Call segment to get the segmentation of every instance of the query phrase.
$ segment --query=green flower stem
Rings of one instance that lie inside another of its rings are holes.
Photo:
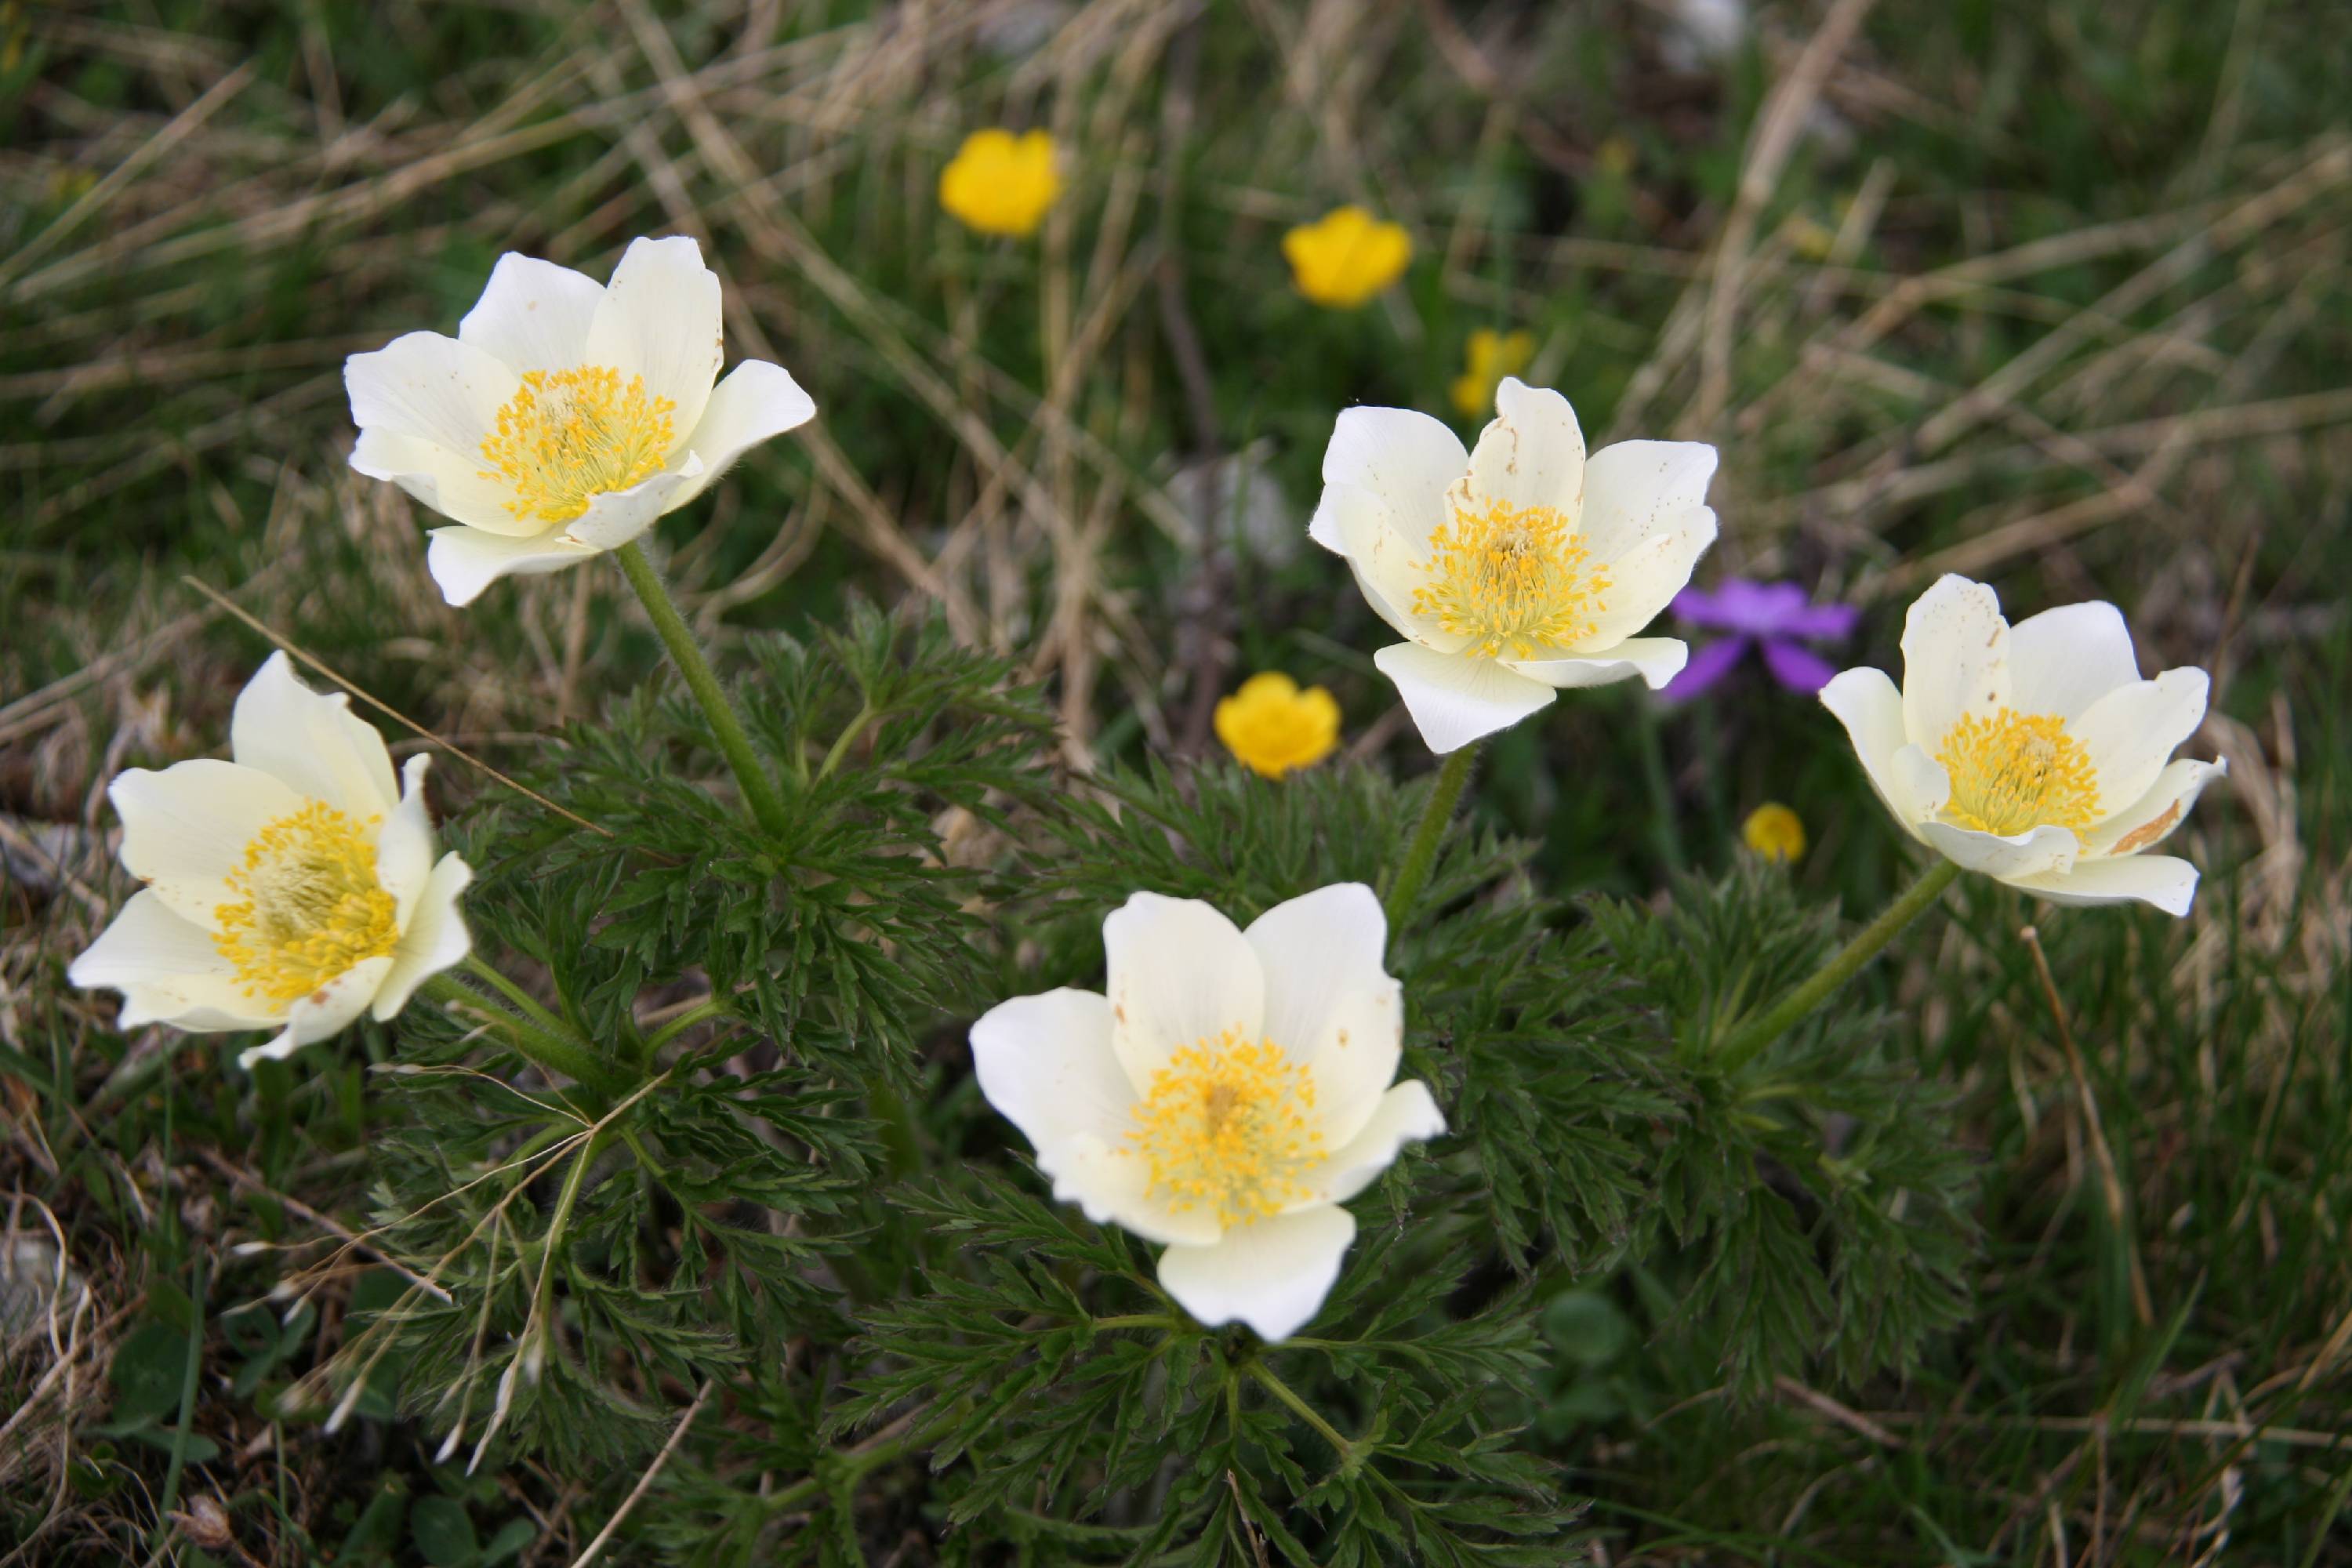
[[[1335,1427],[1260,1361],[1252,1361],[1247,1367],[1248,1373],[1277,1399],[1311,1427],[1331,1447],[1340,1462],[1343,1472],[1352,1473],[1360,1464],[1356,1445],[1342,1436]]]
[[[1449,754],[1433,787],[1422,816],[1385,900],[1385,912],[1391,933],[1400,926],[1428,878],[1445,829],[1467,783],[1478,746],[1475,741]]]
[[[663,1024],[646,1041],[646,1051],[649,1058],[673,1039],[689,1028],[709,1019],[733,1011],[732,997],[713,995],[682,1012]]]
[[[671,659],[704,710],[715,739],[733,771],[753,818],[768,833],[781,837],[789,830],[789,819],[782,795],[756,755],[741,721],[658,574],[636,542],[630,542],[611,552],[645,607]]]
[[[1174,1331],[1182,1327],[1181,1321],[1170,1313],[1140,1313],[1092,1319],[1090,1326],[1097,1332],[1118,1330],[1149,1328]]]
[[[487,963],[477,953],[469,952],[462,964],[468,973],[490,985],[507,997],[521,1012],[542,1029],[560,1037],[572,1034],[570,1026],[530,994],[524,988]]]
[[[855,1447],[820,1461],[824,1470],[760,1499],[761,1508],[770,1514],[784,1512],[816,1497],[823,1490],[828,1474],[853,1482],[866,1473],[895,1460],[919,1446],[919,1437],[915,1429],[919,1417],[930,1414],[928,1408],[908,1413]]]
[[[429,977],[420,988],[421,994],[436,1002],[462,1010],[503,1030],[512,1047],[542,1068],[603,1092],[614,1092],[624,1086],[624,1077],[583,1044],[509,1012],[445,973]]]
[[[1737,1071],[1812,1012],[1857,973],[1905,927],[1933,905],[1961,872],[1958,864],[1939,857],[1924,874],[1895,899],[1821,969],[1781,998],[1770,1010],[1731,1038],[1724,1049],[1720,1063],[1725,1071]]]

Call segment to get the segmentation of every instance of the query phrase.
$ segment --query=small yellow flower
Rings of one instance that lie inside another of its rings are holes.
[[[1533,337],[1524,330],[1503,334],[1482,327],[1472,331],[1467,349],[1465,374],[1453,382],[1450,394],[1454,405],[1465,419],[1478,419],[1492,408],[1496,390],[1504,376],[1517,374],[1525,370],[1533,355]]]
[[[1219,701],[1213,717],[1217,735],[1238,760],[1266,778],[1279,778],[1289,771],[1308,766],[1327,756],[1337,746],[1341,717],[1337,701],[1321,686],[1301,689],[1288,674],[1266,671],[1252,677],[1233,694]]]
[[[976,232],[1024,238],[1034,234],[1062,191],[1055,142],[1047,132],[1036,129],[1017,136],[1006,130],[992,128],[971,132],[941,174],[938,194],[943,209]]]
[[[1594,163],[1601,174],[1615,179],[1623,179],[1632,174],[1638,161],[1637,151],[1631,141],[1622,136],[1612,136],[1604,141],[1596,150]]]
[[[1376,219],[1362,207],[1350,205],[1338,207],[1315,223],[1289,229],[1283,238],[1283,251],[1292,268],[1297,291],[1313,303],[1337,309],[1357,309],[1393,284],[1404,270],[1412,252],[1410,239],[1402,226]]]
[[[1803,857],[1808,844],[1802,823],[1793,810],[1780,803],[1769,802],[1760,805],[1745,819],[1741,834],[1748,848],[1768,860],[1792,864]]]

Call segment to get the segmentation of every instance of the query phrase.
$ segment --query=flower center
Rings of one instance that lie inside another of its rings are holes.
[[[1149,1163],[1149,1191],[1163,1192],[1178,1213],[1207,1206],[1224,1226],[1244,1225],[1273,1215],[1311,1191],[1299,1175],[1322,1159],[1325,1150],[1315,1110],[1315,1086],[1305,1069],[1271,1041],[1249,1042],[1232,1031],[1179,1050],[1154,1075],[1149,1096],[1135,1110],[1137,1125],[1126,1136]]]
[[[641,374],[623,384],[617,369],[584,365],[573,370],[527,372],[517,393],[497,414],[496,430],[480,443],[480,455],[490,466],[480,477],[506,481],[514,493],[506,509],[516,518],[562,523],[585,514],[594,495],[628,489],[663,469],[676,443],[672,399],[648,396]]]
[[[298,812],[268,823],[247,846],[242,861],[226,879],[243,901],[219,904],[215,910],[216,949],[231,963],[247,994],[286,1005],[310,993],[366,959],[390,954],[397,944],[396,901],[380,886],[372,829],[379,818],[360,822],[322,802],[311,801]]]
[[[1554,508],[1514,509],[1502,500],[1489,500],[1480,511],[1450,504],[1449,519],[1431,537],[1432,558],[1424,584],[1414,589],[1412,611],[1434,618],[1446,632],[1472,639],[1463,651],[1486,658],[1534,658],[1557,647],[1571,646],[1591,636],[1611,584],[1605,568],[1588,569],[1589,552],[1572,537],[1569,521]]]
[[[2099,794],[2097,774],[2083,744],[2066,732],[2064,720],[2055,715],[2024,715],[2006,707],[1990,718],[1966,717],[1948,731],[1936,757],[1948,772],[1951,791],[1945,815],[1964,827],[2009,837],[2042,825],[2059,826],[2079,832],[2096,822]]]

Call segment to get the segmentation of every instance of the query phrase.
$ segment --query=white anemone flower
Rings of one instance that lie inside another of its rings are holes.
[[[633,240],[606,286],[568,268],[512,253],[502,256],[456,338],[417,331],[347,361],[344,377],[360,437],[350,462],[360,473],[391,481],[462,526],[434,531],[426,564],[450,604],[466,605],[502,575],[549,573],[634,541],[664,514],[691,501],[749,447],[808,421],[815,405],[784,369],[749,360],[718,381],[722,356],[720,285],[690,237]]]
[[[2189,912],[2200,873],[2185,859],[2143,853],[2175,830],[2207,784],[2226,773],[2225,763],[2166,759],[2200,727],[2208,703],[2207,673],[2184,666],[2143,680],[2125,618],[2113,605],[2096,601],[2055,608],[2010,626],[1990,586],[1947,574],[1910,606],[1902,640],[1904,687],[1874,668],[1845,670],[1823,687],[1820,699],[1844,725],[1875,791],[1906,830],[1956,864],[2063,905],[2143,901],[2179,916]]]
[[[1393,681],[1427,745],[1443,754],[1513,724],[1553,702],[1557,689],[1602,685],[1639,675],[1654,690],[1670,681],[1688,658],[1683,641],[1634,636],[1667,606],[1717,532],[1715,514],[1704,502],[1717,455],[1707,444],[1628,440],[1588,456],[1572,407],[1561,395],[1505,377],[1496,393],[1497,414],[1469,454],[1444,423],[1412,410],[1361,406],[1340,414],[1322,466],[1325,487],[1309,537],[1347,559],[1370,606],[1407,640],[1378,651],[1374,664]]]
[[[1170,1295],[1203,1325],[1242,1321],[1269,1342],[1291,1335],[1318,1311],[1357,1229],[1343,1204],[1390,1166],[1403,1143],[1441,1134],[1445,1121],[1424,1083],[1394,1083],[1402,1044],[1402,989],[1381,968],[1387,925],[1378,899],[1360,883],[1327,886],[1266,911],[1244,932],[1207,903],[1139,892],[1104,921],[1108,996],[1069,988],[1003,1002],[977,1022],[971,1037],[980,1086],[992,1105],[1026,1135],[1058,1198],[1080,1204],[1089,1217],[1166,1245],[1158,1276]]]
[[[68,971],[73,984],[121,992],[122,1027],[159,1021],[193,1033],[274,1028],[277,1037],[239,1058],[280,1058],[339,1031],[367,1009],[380,1021],[396,1015],[425,979],[464,960],[471,942],[457,904],[473,873],[455,852],[440,857],[424,798],[426,756],[410,758],[399,787],[382,736],[348,711],[348,698],[318,694],[297,679],[283,652],[273,654],[237,697],[231,724],[232,762],[191,759],[159,772],[125,770],[109,790],[122,824],[121,863],[146,885]]]

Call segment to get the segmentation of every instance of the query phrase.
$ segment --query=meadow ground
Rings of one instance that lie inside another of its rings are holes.
[[[351,470],[342,359],[419,326],[449,331],[508,248],[604,271],[633,235],[692,234],[727,282],[729,352],[788,364],[821,411],[658,532],[680,598],[723,662],[749,633],[835,623],[854,599],[922,608],[1045,684],[1070,771],[1213,753],[1212,705],[1247,672],[1277,668],[1340,698],[1348,755],[1414,776],[1430,763],[1370,659],[1378,623],[1303,528],[1334,413],[1360,401],[1444,413],[1473,329],[1530,332],[1529,381],[1567,391],[1594,441],[1646,434],[1715,442],[1722,539],[1698,577],[1787,577],[1864,611],[1850,659],[1891,666],[1904,605],[1942,571],[1995,581],[2012,614],[2095,597],[2126,608],[2147,667],[2204,666],[2215,698],[2192,752],[2231,763],[2180,841],[2207,874],[2193,915],[2040,910],[1988,883],[1968,887],[1865,982],[1896,1010],[1887,1049],[1954,1097],[1976,1184],[1970,1306],[1906,1377],[1797,1368],[1738,1398],[1703,1337],[1675,1332],[1672,1261],[1549,1276],[1555,1361],[1526,1412],[1605,1563],[2352,1563],[2352,96],[2336,10],[2307,0],[1906,0],[1567,5],[1363,0],[321,4],[149,0],[58,6],[0,7],[0,1562],[574,1562],[644,1470],[567,1475],[525,1455],[467,1479],[387,1409],[333,1434],[274,1415],[271,1393],[331,1349],[359,1284],[327,1290],[299,1334],[256,1326],[277,1263],[227,1249],[259,1231],[339,1234],[365,1210],[373,1131],[402,1111],[356,1068],[383,1043],[365,1030],[254,1092],[216,1042],[112,1028],[112,1000],[67,989],[62,972],[122,896],[103,787],[121,768],[216,752],[231,699],[268,646],[207,587],[422,726],[501,767],[659,671],[660,651],[618,574],[598,567],[501,584],[461,613],[426,578],[418,508]],[[1794,879],[1860,917],[1903,878],[1901,847],[1832,721],[1754,671],[1671,710],[1622,687],[1576,695],[1489,748],[1476,809],[1540,845],[1532,873],[1553,890],[1664,901],[1672,873],[1729,866],[1749,808],[1789,802],[1813,840]],[[938,174],[970,129],[1043,125],[1067,152],[1067,189],[1033,241],[982,239],[940,214]],[[1415,247],[1404,281],[1359,311],[1318,310],[1290,289],[1281,235],[1345,200],[1403,223]],[[844,1551],[911,1565],[948,1552],[913,1461],[843,1471]],[[447,816],[493,786],[447,759],[434,775]],[[958,1081],[965,1016],[936,1020],[935,1082]]]

